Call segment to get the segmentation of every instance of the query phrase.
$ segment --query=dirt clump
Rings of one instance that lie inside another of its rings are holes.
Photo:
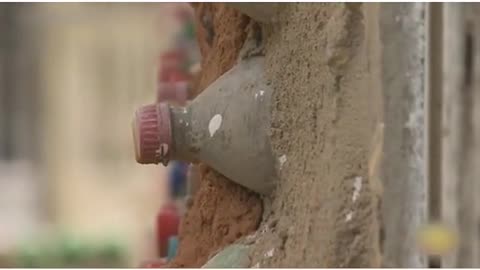
[[[192,3],[195,13],[196,32],[202,58],[201,63],[201,71],[195,85],[197,95],[224,73],[234,66],[236,61],[247,36],[247,27],[250,23],[250,19],[246,16],[239,13],[233,9],[228,7],[221,3]]]
[[[177,255],[168,266],[171,267],[201,267],[209,258],[226,246],[239,238],[256,230],[261,220],[262,212],[262,203],[257,194],[249,191],[201,164],[201,179],[199,188],[194,197],[190,206],[181,222],[179,234],[179,247]],[[249,18],[220,3],[192,3],[195,13],[197,37],[199,44],[202,58],[201,63],[201,70],[193,82],[194,96],[198,94],[235,64],[239,53],[247,36],[247,27],[250,22]]]
[[[202,182],[194,199],[192,207],[187,212],[183,219],[180,230],[180,248],[177,256],[170,265],[170,267],[200,267],[207,262],[208,259],[227,245],[232,243],[239,238],[252,232],[258,227],[262,211],[262,207],[256,194],[248,191],[220,175],[213,170],[209,170],[202,178]]]

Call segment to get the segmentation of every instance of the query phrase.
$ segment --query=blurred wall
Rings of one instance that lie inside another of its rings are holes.
[[[45,205],[42,200],[46,186],[39,175],[40,168],[39,149],[39,99],[40,93],[36,87],[38,83],[37,65],[38,53],[35,46],[34,35],[24,35],[25,29],[22,19],[18,17],[24,7],[20,4],[8,3],[0,3],[0,149],[0,240],[0,252],[5,252],[12,248],[21,237],[36,233],[40,227],[46,213]]]
[[[33,140],[38,148],[38,176],[44,189],[42,202],[46,209],[48,228],[55,230],[60,228],[88,235],[120,234],[134,249],[133,260],[150,256],[145,249],[153,241],[151,234],[155,215],[162,201],[164,186],[162,166],[138,166],[134,159],[131,132],[131,121],[135,107],[154,101],[155,73],[159,53],[166,48],[177,27],[171,15],[173,4],[153,3],[42,3],[38,4],[22,4],[18,6],[16,20],[20,22],[22,33],[36,54],[25,61],[35,64],[37,78],[31,92],[35,92],[38,107],[35,114],[38,130]]]

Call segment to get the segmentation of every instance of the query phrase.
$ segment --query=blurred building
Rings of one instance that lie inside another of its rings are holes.
[[[65,230],[92,236],[119,236],[133,249],[132,260],[151,256],[146,254],[155,215],[161,202],[164,186],[162,166],[138,166],[134,159],[131,134],[131,118],[136,107],[154,101],[155,73],[159,53],[170,45],[172,35],[178,29],[171,15],[174,4],[152,3],[23,3],[19,4],[1,3],[0,8],[0,26],[2,30],[0,56],[0,225],[1,252],[27,237],[58,230]]]

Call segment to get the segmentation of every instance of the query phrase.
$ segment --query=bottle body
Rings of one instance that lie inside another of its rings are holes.
[[[264,76],[263,58],[259,57],[243,61],[222,76],[213,83],[187,106],[183,108],[170,107],[173,144],[172,158],[190,161],[202,161],[232,180],[250,189],[262,194],[269,193],[274,185],[275,174],[274,161],[269,138],[271,97],[272,91]]]

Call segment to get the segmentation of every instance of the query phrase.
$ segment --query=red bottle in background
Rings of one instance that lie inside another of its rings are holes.
[[[161,209],[157,216],[156,223],[156,230],[157,246],[158,256],[162,258],[167,256],[168,252],[168,241],[169,237],[173,236],[178,235],[178,230],[180,219],[178,209],[174,202],[167,202]]]
[[[157,96],[156,98],[157,102],[170,102],[176,105],[185,106],[189,97],[190,93],[189,84],[185,81],[176,81],[178,82],[164,83],[158,83],[157,90]]]
[[[160,68],[158,76],[158,83],[173,83],[181,81],[188,81],[192,78],[191,74],[169,67],[165,67],[167,68]]]
[[[181,49],[171,49],[160,56],[158,79],[159,82],[165,82],[173,80],[179,80],[175,77],[181,77],[186,76],[181,71],[186,69],[188,62],[187,55],[185,51]]]

